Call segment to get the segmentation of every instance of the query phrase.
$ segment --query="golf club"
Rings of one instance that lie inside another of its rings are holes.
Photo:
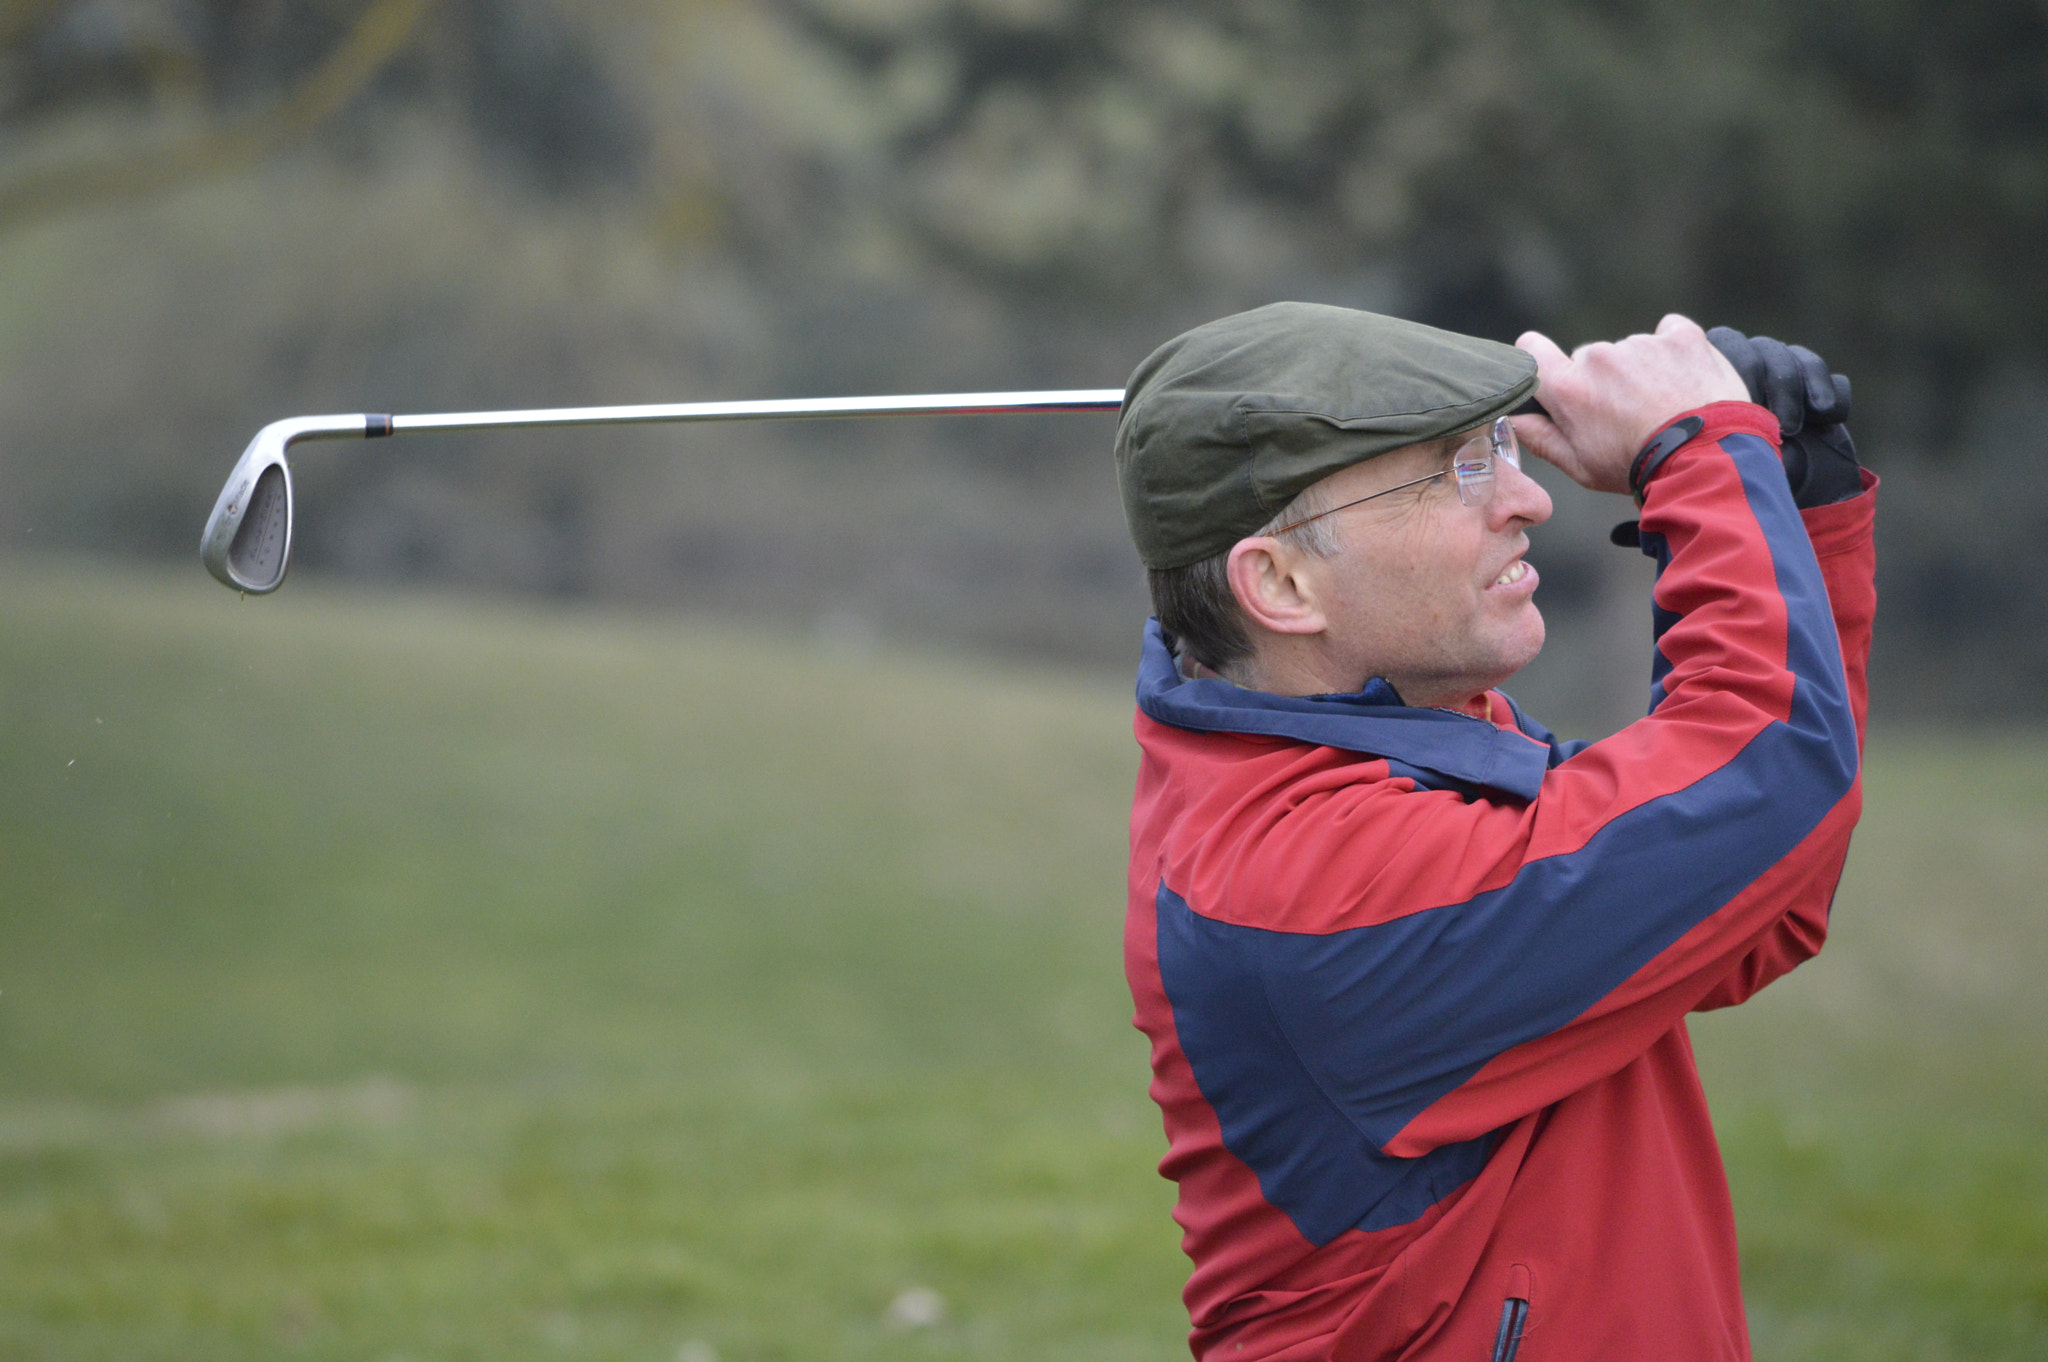
[[[1114,411],[1122,404],[1122,390],[1101,389],[717,402],[405,415],[366,414],[298,417],[274,422],[258,432],[235,466],[206,524],[200,550],[208,571],[226,586],[247,594],[266,595],[281,586],[288,565],[293,533],[293,494],[287,454],[291,446],[305,441],[382,438],[400,434],[488,429],[647,424],[731,420],[806,419],[834,417]]]

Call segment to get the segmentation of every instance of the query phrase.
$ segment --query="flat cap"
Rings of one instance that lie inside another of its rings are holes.
[[[1326,305],[1284,301],[1207,323],[1167,342],[1141,363],[1128,382],[1114,443],[1120,494],[1139,557],[1150,568],[1183,567],[1219,553],[1266,524],[1303,489],[1341,469],[1398,448],[1455,434],[1510,412],[1530,396],[1537,382],[1533,357],[1516,348],[1391,317]]]

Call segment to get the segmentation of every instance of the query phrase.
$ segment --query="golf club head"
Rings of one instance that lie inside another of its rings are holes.
[[[293,528],[293,495],[287,452],[291,445],[304,439],[362,437],[367,431],[365,416],[299,417],[265,426],[250,443],[230,475],[207,522],[202,538],[202,559],[209,572],[226,586],[250,594],[267,594],[281,586],[288,567]]]

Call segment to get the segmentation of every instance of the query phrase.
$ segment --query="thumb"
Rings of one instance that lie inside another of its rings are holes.
[[[1626,465],[1593,464],[1575,448],[1567,436],[1548,416],[1532,414],[1513,418],[1517,438],[1529,452],[1549,463],[1581,486],[1597,491],[1622,493],[1628,491]]]
[[[1512,418],[1518,440],[1528,452],[1568,473],[1579,463],[1578,457],[1569,442],[1553,421],[1546,415],[1532,413]]]

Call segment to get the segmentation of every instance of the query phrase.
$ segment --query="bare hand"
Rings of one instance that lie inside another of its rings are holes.
[[[1637,452],[1662,427],[1688,410],[1722,400],[1748,401],[1746,385],[1728,360],[1708,341],[1703,330],[1689,319],[1672,313],[1663,318],[1654,335],[1634,334],[1619,342],[1589,343],[1568,356],[1540,332],[1526,332],[1516,343],[1538,361],[1539,399],[1549,416],[1515,417],[1516,432],[1524,446],[1591,490],[1628,493],[1628,471]]]

